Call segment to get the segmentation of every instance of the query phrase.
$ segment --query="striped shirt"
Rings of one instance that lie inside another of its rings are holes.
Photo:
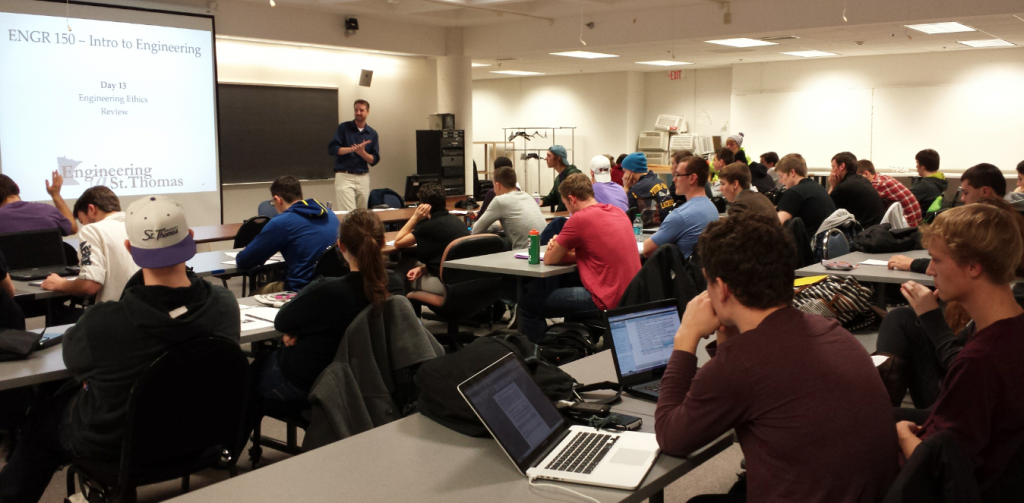
[[[922,211],[918,201],[907,187],[895,179],[889,176],[877,173],[872,182],[873,187],[877,190],[881,198],[887,207],[894,203],[898,202],[903,208],[903,214],[910,226],[917,227],[922,218]]]

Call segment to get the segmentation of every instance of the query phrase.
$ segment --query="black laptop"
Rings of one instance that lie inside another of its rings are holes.
[[[59,229],[52,229],[0,234],[0,248],[8,267],[11,278],[15,280],[27,281],[44,279],[51,274],[57,274],[61,276],[72,276],[77,275],[77,267],[68,267],[65,256],[64,243]]]
[[[610,339],[613,358],[618,379],[624,390],[637,397],[657,401],[660,391],[661,379],[673,351],[675,335],[680,326],[680,318],[675,299],[660,301],[606,311],[605,316],[607,330],[605,338],[606,345]]]

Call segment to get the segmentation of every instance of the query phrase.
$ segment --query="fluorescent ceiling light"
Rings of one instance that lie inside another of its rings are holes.
[[[970,47],[979,48],[1002,47],[1014,47],[1016,44],[1000,39],[989,39],[985,40],[958,41],[959,44],[965,45]]]
[[[571,51],[567,52],[550,53],[551,55],[590,59],[610,58],[619,57],[618,55],[599,53],[587,51]]]
[[[470,64],[473,67],[487,67],[491,66],[491,64],[481,63],[476,63],[474,62]]]
[[[828,52],[813,50],[807,50],[809,51],[804,51],[784,52],[780,54],[808,58],[830,56],[836,56],[837,54]]]
[[[680,61],[656,60],[657,61],[652,61],[636,62],[637,64],[641,64],[659,66],[675,66],[690,65],[694,63]]]
[[[928,34],[958,33],[963,32],[972,32],[977,30],[956,22],[946,22],[944,23],[918,24],[914,25],[905,25],[905,27]]]
[[[544,73],[536,72],[525,71],[511,70],[503,70],[501,71],[491,71],[490,73],[511,75],[524,76],[540,75],[544,75]]]
[[[742,47],[740,48],[773,45],[779,45],[775,43],[767,41],[747,38],[733,38],[735,39],[712,40],[706,41],[706,43],[710,43],[734,47]]]

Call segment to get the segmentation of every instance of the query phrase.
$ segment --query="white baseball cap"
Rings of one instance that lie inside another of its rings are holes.
[[[125,225],[131,248],[131,254],[136,264],[143,268],[158,268],[170,266],[185,262],[196,254],[196,245],[189,231],[183,206],[173,199],[160,195],[144,197],[130,204],[126,212]]]
[[[594,176],[595,182],[600,183],[612,182],[611,173],[611,167],[608,158],[602,155],[599,155],[592,158],[590,165],[590,169]]]

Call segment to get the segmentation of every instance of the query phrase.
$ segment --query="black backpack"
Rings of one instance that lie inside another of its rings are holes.
[[[556,366],[540,357],[538,346],[522,335],[511,333],[498,333],[486,337],[482,337],[458,351],[423,363],[415,375],[415,383],[419,388],[418,409],[420,413],[446,427],[463,434],[476,437],[485,437],[490,434],[457,389],[458,385],[511,352],[525,364],[534,380],[550,400],[568,400],[573,398],[574,379]]]
[[[537,342],[540,352],[540,356],[546,361],[559,366],[591,355],[596,352],[596,348],[592,341],[593,337],[589,328],[579,323],[558,323],[548,328],[543,338]]]

